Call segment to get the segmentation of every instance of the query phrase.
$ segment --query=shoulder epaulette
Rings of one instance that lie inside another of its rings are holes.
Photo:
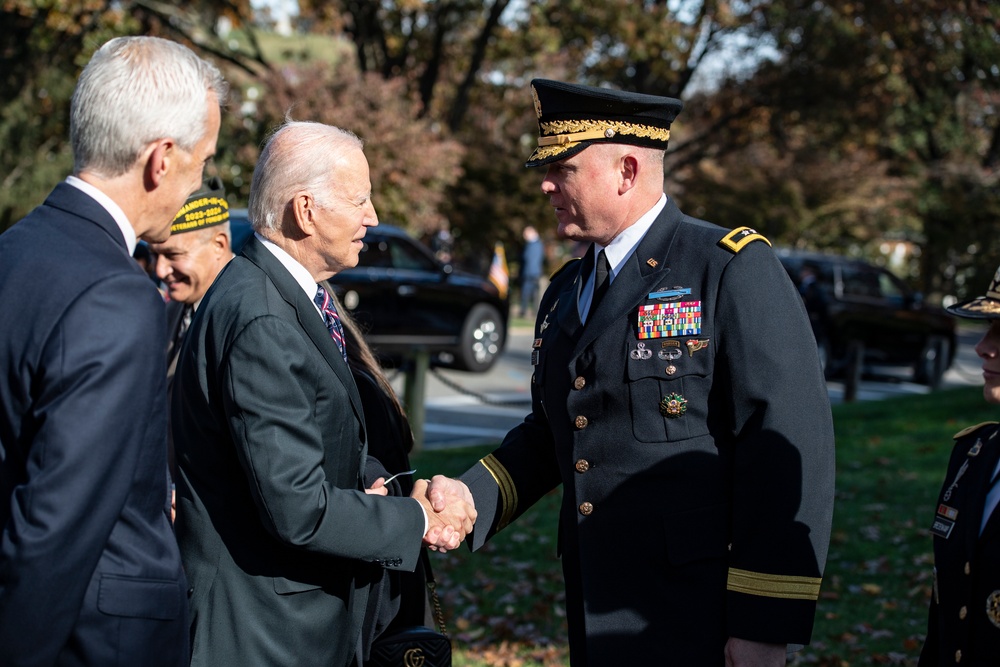
[[[987,421],[976,425],[965,428],[960,431],[953,436],[953,439],[959,439],[968,435],[986,426],[991,426],[1000,423],[995,421]]]
[[[568,260],[559,268],[555,272],[550,275],[549,279],[550,281],[554,279],[562,273],[569,267],[582,259],[583,258],[576,257]]]
[[[718,242],[720,246],[735,254],[739,252],[749,243],[759,240],[771,245],[770,241],[753,229],[749,227],[743,226],[731,231]]]

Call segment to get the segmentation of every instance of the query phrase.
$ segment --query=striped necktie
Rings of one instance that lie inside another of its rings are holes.
[[[324,321],[332,337],[342,354],[345,362],[347,362],[346,343],[345,343],[343,330],[339,315],[330,294],[321,286],[317,286],[317,290],[314,300],[323,315]]]

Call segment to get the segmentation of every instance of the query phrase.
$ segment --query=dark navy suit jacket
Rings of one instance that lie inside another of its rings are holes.
[[[108,212],[89,196],[68,184],[59,184],[41,206],[0,236],[0,367],[0,645],[0,661],[5,665],[181,665],[187,661],[186,583],[170,522],[166,458],[165,326],[163,302],[154,286],[129,255],[122,233]]]

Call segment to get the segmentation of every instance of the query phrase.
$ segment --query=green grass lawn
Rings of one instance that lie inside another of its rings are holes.
[[[837,441],[837,491],[832,541],[811,645],[798,654],[793,664],[845,667],[856,665],[914,665],[922,643],[931,586],[932,548],[928,528],[951,448],[951,436],[965,426],[1000,417],[1000,411],[984,403],[980,388],[966,388],[927,395],[834,406]],[[560,563],[554,555],[559,491],[546,497],[476,555],[464,548],[432,557],[455,650],[455,667],[569,665]],[[422,473],[459,474],[491,448],[469,449],[422,452],[412,458]]]

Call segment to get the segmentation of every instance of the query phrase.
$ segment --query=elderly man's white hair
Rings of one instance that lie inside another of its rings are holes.
[[[287,121],[268,140],[254,170],[248,205],[248,214],[255,231],[266,237],[271,233],[279,230],[285,210],[295,193],[304,190],[312,195],[318,206],[325,208],[330,207],[333,184],[331,180],[336,167],[350,150],[362,150],[363,142],[350,131],[321,123],[305,121]]]
[[[229,88],[219,70],[184,46],[165,39],[145,36],[115,38],[104,44],[93,56],[81,74],[72,97],[70,131],[74,154],[74,174],[89,171],[106,178],[120,176],[131,168],[149,143],[164,138],[174,139],[182,149],[189,151],[204,137],[209,110],[205,103],[210,92],[220,106],[225,103]]]

